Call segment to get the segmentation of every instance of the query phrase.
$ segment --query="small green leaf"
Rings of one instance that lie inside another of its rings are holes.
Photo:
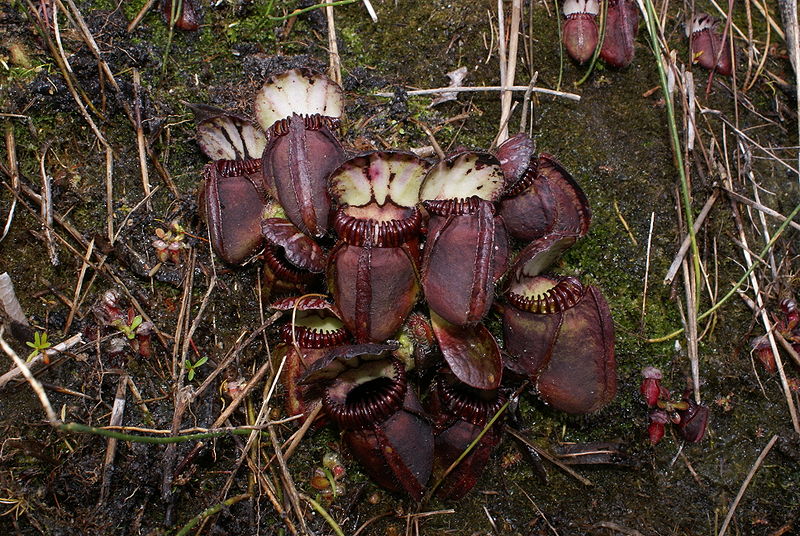
[[[188,372],[188,380],[191,381],[193,380],[195,375],[195,371],[194,368],[190,368]]]
[[[199,359],[194,363],[194,368],[199,367],[204,364],[208,361],[208,357],[206,356],[203,357]]]

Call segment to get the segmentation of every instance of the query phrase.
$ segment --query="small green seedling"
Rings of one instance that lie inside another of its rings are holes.
[[[203,357],[199,359],[194,363],[192,363],[187,358],[184,362],[184,365],[187,371],[187,377],[190,382],[194,379],[196,373],[196,369],[205,364],[209,357]]]
[[[127,339],[132,340],[136,335],[136,331],[138,327],[142,324],[143,319],[141,315],[136,315],[131,322],[129,326],[121,320],[114,321],[113,325],[127,337]]]
[[[40,332],[36,331],[34,335],[34,342],[26,341],[26,345],[34,349],[28,356],[26,361],[30,362],[36,355],[45,352],[43,351],[51,347],[51,345],[48,341],[48,337],[46,332]]]

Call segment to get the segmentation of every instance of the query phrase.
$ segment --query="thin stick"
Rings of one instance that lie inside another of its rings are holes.
[[[314,510],[318,512],[328,524],[335,533],[339,536],[344,536],[344,532],[341,528],[327,511],[316,501],[310,497],[304,494],[301,494],[298,496],[310,504]]]
[[[413,90],[406,91],[406,96],[434,95],[451,92],[478,92],[501,91],[528,91],[530,86],[464,86],[460,87],[450,87],[429,89]],[[577,101],[581,101],[581,96],[573,93],[559,91],[538,87],[531,87],[530,92],[552,95],[562,97],[570,100]],[[395,93],[381,92],[372,94],[375,96],[389,98],[395,97]]]
[[[370,1],[371,0],[362,0],[362,1],[370,16],[373,22],[373,23],[377,23],[378,21],[377,13],[375,11]]]
[[[722,115],[721,111],[709,109],[701,109],[701,114],[705,114],[716,115],[721,121],[727,125],[738,135],[769,156],[771,160],[773,160],[786,168],[793,173],[798,174],[798,168],[793,167],[772,152],[761,145],[738,128]]]
[[[50,348],[38,353],[33,359],[25,365],[29,368],[39,363],[43,359],[42,354],[46,355],[50,358],[75,346],[83,342],[82,335],[83,334],[79,333],[66,340]],[[21,374],[24,374],[23,370],[18,366],[0,376],[0,390],[11,381]]]
[[[691,244],[691,237],[687,234],[682,243],[664,279],[663,283],[667,285],[671,284]],[[695,234],[700,229],[711,209],[719,196],[719,190],[715,189],[698,215],[694,225]]]
[[[82,288],[84,276],[89,266],[91,257],[94,247],[95,240],[92,237],[86,251],[78,276],[73,297],[73,302],[68,315],[62,335],[62,336],[66,336],[70,328],[80,302],[79,300]]]
[[[148,407],[144,401],[137,386],[129,375],[126,375],[128,386],[135,403],[139,408],[143,415],[143,421],[147,426],[152,426],[154,422],[152,415]]]
[[[621,223],[628,234],[634,246],[638,247],[638,243],[627,222],[619,209],[618,203],[616,199],[613,201],[613,205],[616,214]]]
[[[497,0],[498,29],[498,56],[500,76],[500,83],[503,88],[501,91],[501,106],[505,101],[505,95],[509,95],[506,82],[507,70],[507,62],[508,58],[506,50],[505,14],[503,0]],[[498,132],[498,137],[501,135]]]
[[[291,475],[280,447],[280,442],[273,426],[269,423],[267,426],[275,457],[278,463],[278,466],[285,493],[299,520],[302,531],[307,531],[306,521],[299,503],[300,496]],[[269,411],[266,397],[261,411],[266,415]]]
[[[70,75],[70,68],[67,67],[66,59],[59,52],[47,33],[44,29],[45,23],[41,18],[37,9],[30,0],[26,0],[29,9],[37,21],[37,25],[41,35],[48,46],[64,78],[65,82],[79,109],[79,111],[88,124],[95,135],[104,147],[110,148],[107,142],[92,119],[79,95]]]
[[[786,42],[789,55],[794,72],[796,81],[800,81],[800,26],[798,23],[798,8],[796,0],[779,0],[778,3],[780,8],[782,21],[786,30]],[[795,88],[796,104],[795,111],[800,113],[800,82],[795,82]],[[797,123],[798,140],[800,143],[800,122]],[[798,151],[797,157],[798,165],[800,171],[800,151]]]
[[[642,301],[642,305],[640,325],[644,330],[644,322],[646,314],[646,305],[648,286],[650,262],[651,247],[654,224],[655,212],[651,212],[651,219],[648,236],[646,255],[646,262],[644,284]]]
[[[120,224],[115,234],[114,239],[115,243],[125,228],[127,223],[131,216],[137,212],[143,205],[148,204],[153,195],[155,195],[161,187],[161,185],[157,185],[156,187],[152,189],[149,195],[144,197],[127,213],[125,217]]]
[[[49,142],[43,148],[39,164],[39,169],[42,182],[41,195],[42,202],[40,208],[42,221],[44,222],[44,233],[47,245],[50,261],[53,266],[57,266],[59,262],[52,235],[53,233],[53,219],[52,194],[50,180],[45,168],[45,163],[46,155],[49,149]]]
[[[285,459],[289,459],[322,410],[322,405],[320,401],[318,401],[313,404],[311,411],[307,415],[300,429],[299,429],[293,434],[287,447],[284,452]]]
[[[176,536],[187,536],[196,525],[203,520],[219,512],[224,508],[231,506],[237,503],[250,498],[251,494],[242,494],[227,499],[224,501],[208,508],[193,518],[176,533]]]
[[[759,309],[762,322],[766,331],[775,360],[793,426],[795,432],[800,433],[800,424],[791,390],[789,386],[786,374],[773,332],[771,321],[765,307],[758,279],[751,269],[756,266],[751,257],[741,218],[735,205],[731,202],[733,214],[739,236],[739,241],[743,244],[742,253],[747,267],[750,272],[749,276],[756,303]],[[732,183],[729,174],[725,179],[727,188],[732,190]],[[766,244],[772,244],[775,240],[766,235]]]
[[[19,174],[13,125],[8,121],[5,130],[6,149],[8,162],[8,171],[10,175],[11,187],[14,192],[19,192]],[[0,243],[4,240],[10,230],[14,217],[17,201],[15,196],[9,209],[7,220],[0,238]]]
[[[58,426],[60,422],[50,403],[48,398],[41,384],[32,374],[25,363],[7,343],[4,338],[4,327],[0,327],[0,347],[12,360],[21,371],[23,375],[29,383],[33,391],[39,399],[48,419],[49,423],[54,426]]]
[[[506,87],[514,85],[517,60],[520,22],[521,22],[522,0],[512,0],[511,13],[511,22],[508,54],[506,62],[505,77],[501,79],[501,84]],[[497,139],[497,145],[508,139],[508,121],[510,120],[512,95],[510,91],[506,90],[501,93],[501,116],[500,123],[501,127]],[[504,42],[502,34],[500,43]]]
[[[778,438],[777,434],[772,437],[755,462],[739,490],[726,516],[722,526],[717,536],[724,536],[737,507],[752,479],[771,449],[774,445]]]
[[[652,0],[639,0],[648,31],[659,74],[660,84],[663,92],[672,149],[676,167],[680,178],[680,192],[691,243],[693,270],[692,274],[695,279],[694,289],[698,293],[700,285],[700,254],[694,230],[694,219],[691,195],[691,187],[686,171],[672,95],[669,90],[669,84],[662,60],[669,61],[670,70],[674,68],[674,62],[670,60],[671,56],[668,48],[663,39],[663,30],[656,19],[655,7]],[[695,295],[694,305],[700,302]]]
[[[113,471],[113,466],[118,439],[110,437],[107,440],[106,454],[103,467],[102,481],[100,498],[98,504],[103,504],[108,497]],[[112,426],[119,426],[122,422],[124,416],[125,404],[125,398],[127,391],[127,375],[123,374],[119,378],[111,415],[109,425]]]
[[[130,33],[135,29],[147,13],[152,7],[156,0],[148,0],[127,27],[127,32]]]
[[[694,299],[697,295],[697,290],[695,286],[697,279],[693,274],[688,263],[685,258],[682,263],[683,273],[683,284],[685,292],[687,308],[686,325],[687,352],[690,362],[693,386],[693,395],[697,404],[701,404],[700,383],[699,358],[698,348],[697,319],[697,313],[698,309]]]
[[[110,146],[106,146],[106,175],[105,180],[107,223],[107,235],[109,240],[113,243],[114,235],[114,229],[113,220],[114,216],[113,197],[113,154]]]
[[[521,116],[519,133],[524,133],[527,128],[527,123],[529,112],[531,116],[531,127],[533,128],[534,107],[531,103],[531,96],[533,88],[538,78],[538,71],[535,71],[524,95]]]
[[[587,486],[592,486],[593,484],[590,480],[584,477],[565,464],[549,454],[549,453],[540,448],[519,432],[507,425],[504,428],[505,431],[516,438],[530,448],[537,452],[541,456],[558,467],[565,472],[576,479],[583,484]]]
[[[342,84],[341,63],[336,36],[336,29],[335,29],[333,0],[325,0],[326,5],[325,10],[327,19],[328,35],[329,65],[329,76],[334,82],[341,86]]]
[[[424,131],[432,145],[434,151],[439,159],[444,159],[445,154],[441,147],[437,141],[433,133],[427,125],[422,121],[414,119],[411,120]]]
[[[734,200],[752,207],[765,214],[773,217],[784,223],[787,219],[785,216],[770,208],[728,189],[723,189],[726,194]],[[800,224],[790,221],[789,225],[794,228],[800,230]]]
[[[148,210],[152,210],[152,205],[149,200],[151,193],[151,187],[149,179],[146,154],[144,133],[141,121],[141,105],[140,88],[141,82],[139,70],[133,67],[134,110],[135,125],[137,140],[137,144],[143,189],[146,198],[148,199],[147,204]]]

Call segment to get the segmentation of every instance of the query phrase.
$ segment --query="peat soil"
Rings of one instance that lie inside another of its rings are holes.
[[[3,336],[24,359],[34,332],[46,333],[52,345],[81,332],[86,343],[33,368],[60,420],[96,427],[108,426],[118,392],[126,403],[121,425],[162,430],[210,427],[230,401],[225,390],[239,378],[249,379],[269,358],[282,320],[240,345],[272,313],[259,306],[258,263],[239,268],[224,265],[209,249],[197,201],[205,158],[197,147],[190,103],[205,103],[250,114],[253,95],[266,76],[296,66],[326,70],[329,57],[324,9],[274,21],[296,5],[272,0],[202,2],[197,32],[170,31],[157,3],[132,32],[126,28],[146,2],[103,0],[64,2],[11,0],[0,5],[0,120],[5,134],[0,210],[3,226],[13,209],[13,221],[0,246],[0,272],[8,272],[32,329]],[[554,455],[570,443],[615,451],[574,467],[590,485],[545,462],[546,477],[510,437],[496,450],[474,490],[458,503],[433,499],[420,507],[371,483],[331,428],[310,429],[287,464],[299,492],[314,497],[311,478],[326,452],[339,452],[346,468],[341,495],[323,506],[348,536],[369,521],[360,534],[581,534],[716,535],[748,473],[773,435],[778,437],[738,504],[727,534],[768,535],[800,533],[800,447],[779,376],[766,371],[751,352],[751,341],[765,330],[744,299],[736,295],[698,325],[702,401],[712,409],[706,437],[696,445],[682,442],[671,428],[655,448],[647,440],[647,411],[638,391],[643,366],[660,366],[670,389],[679,394],[692,378],[684,335],[649,343],[681,327],[686,298],[681,271],[670,286],[662,282],[686,232],[656,61],[641,27],[633,65],[617,71],[598,64],[585,83],[574,85],[588,69],[562,57],[555,4],[525,1],[517,80],[523,86],[538,72],[537,85],[580,94],[581,100],[535,95],[528,124],[539,151],[556,155],[586,192],[594,213],[591,232],[568,252],[555,269],[602,288],[615,321],[619,385],[618,398],[597,414],[574,418],[552,410],[527,391],[519,408],[525,435],[540,449]],[[171,446],[119,440],[114,448],[106,436],[53,429],[27,382],[18,377],[0,388],[0,534],[173,534],[209,507],[249,494],[207,516],[191,531],[203,534],[290,534],[288,523],[265,494],[264,478],[279,484],[268,433],[243,465],[237,463],[248,436],[230,435]],[[500,101],[498,92],[468,93],[433,107],[429,96],[408,96],[407,89],[447,86],[446,72],[467,66],[466,86],[498,86],[497,7],[492,2],[373,0],[379,19],[373,24],[361,2],[335,8],[335,24],[347,105],[343,139],[355,151],[429,146],[428,129],[446,152],[459,147],[489,148],[499,127]],[[737,33],[738,77],[735,82],[693,67],[698,109],[696,149],[687,158],[694,215],[729,175],[732,189],[786,215],[800,202],[797,173],[797,116],[785,43],[756,10],[736,2],[733,20],[759,51],[769,51],[762,72],[747,58],[748,41]],[[781,221],[735,203],[722,192],[697,236],[705,276],[699,309],[704,312],[742,277],[745,258],[734,214],[741,216],[748,249],[757,255]],[[797,230],[789,228],[755,270],[770,318],[780,318],[779,300],[800,294]],[[157,328],[150,357],[141,357],[121,326],[98,328],[97,304],[110,289],[120,294],[123,307],[150,318]],[[679,64],[689,64],[683,24],[692,3],[656,3]],[[158,264],[152,244],[158,229],[168,231],[175,220],[185,232],[179,263]],[[251,423],[262,404],[262,381],[225,423],[234,427]],[[145,204],[135,123],[140,115],[150,181],[157,190]],[[106,77],[75,22],[80,12],[117,87]],[[44,175],[50,185],[55,221],[49,230],[40,217]],[[314,534],[334,533],[324,519],[303,502],[305,523]],[[797,406],[800,369],[782,353],[792,399]],[[236,347],[236,359],[198,396],[191,396]],[[193,398],[181,421],[174,423],[177,390]],[[292,422],[274,425],[278,441],[286,441],[298,427]],[[283,417],[281,387],[271,402],[270,417]],[[172,372],[208,358],[176,383]],[[519,93],[510,129],[517,131],[523,103]],[[767,9],[778,22],[776,2],[766,1]],[[712,3],[698,0],[696,10],[713,10]],[[273,499],[288,513],[287,496]],[[678,129],[686,142],[680,104]],[[116,237],[109,241],[109,217]]]

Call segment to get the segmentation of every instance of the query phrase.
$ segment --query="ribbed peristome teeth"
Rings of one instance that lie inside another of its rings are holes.
[[[686,24],[685,29],[686,35],[688,38],[690,34],[706,30],[713,30],[717,23],[716,19],[705,13],[697,13],[691,20],[691,22]]]
[[[477,197],[489,201],[498,201],[504,189],[504,179],[499,161],[492,154],[477,152],[463,152],[441,161],[429,171],[420,191],[420,197],[421,201],[436,200],[467,199]]]
[[[598,0],[566,0],[563,5],[562,11],[565,16],[581,13],[587,13],[591,15],[598,15],[600,11]]]
[[[243,160],[261,158],[266,142],[266,136],[248,120],[233,115],[220,115],[203,120],[197,127],[197,136],[199,145],[205,154],[213,160]]]
[[[423,160],[410,153],[395,151],[375,152],[350,159],[333,172],[329,180],[330,193],[337,204],[358,207],[373,203],[382,207],[390,202],[402,207],[412,208],[418,204],[420,187],[425,176],[426,166]]]
[[[536,277],[526,277],[516,281],[509,290],[508,299],[515,307],[529,312],[541,314],[549,314],[561,312],[572,307],[582,299],[584,292],[584,288],[578,280],[572,277],[534,276]]]
[[[269,77],[257,94],[255,100],[255,115],[262,128],[266,131],[275,123],[294,114],[305,116],[311,116],[317,114],[327,117],[337,118],[341,117],[343,109],[343,93],[341,87],[324,75],[305,69],[295,69]]]

